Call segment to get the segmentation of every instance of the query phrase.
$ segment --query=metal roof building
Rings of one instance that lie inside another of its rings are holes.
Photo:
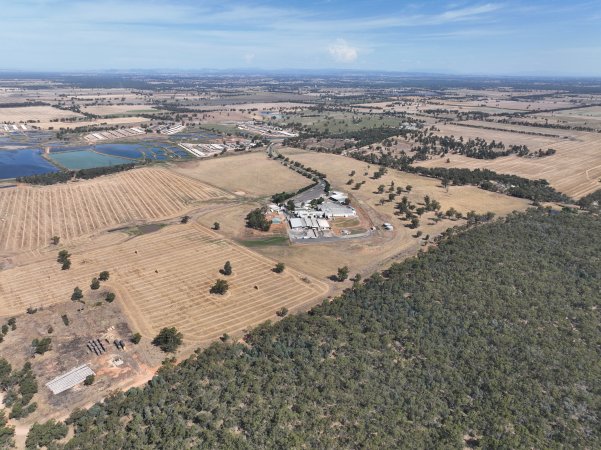
[[[46,386],[56,395],[71,388],[84,381],[88,375],[96,375],[87,364],[75,368],[65,373],[46,383]]]

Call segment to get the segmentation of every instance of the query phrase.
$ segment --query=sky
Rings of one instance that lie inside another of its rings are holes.
[[[601,76],[601,1],[460,1],[345,0],[45,0],[0,0],[0,69],[35,71],[82,71],[150,69],[191,71],[204,69],[323,70],[337,69],[487,75]]]

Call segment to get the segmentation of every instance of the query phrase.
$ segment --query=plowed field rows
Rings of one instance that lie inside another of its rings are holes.
[[[93,180],[42,187],[20,186],[16,188],[0,190],[0,252],[29,250],[46,246],[52,236],[59,236],[62,242],[103,229],[140,220],[152,220],[173,216],[201,202],[228,196],[225,191],[160,168],[142,168]]]
[[[134,238],[121,244],[71,256],[73,264],[69,271],[62,271],[56,261],[50,259],[0,272],[0,317],[21,314],[29,307],[37,307],[68,301],[75,285],[83,289],[85,297],[90,295],[89,281],[102,270],[110,270],[110,280],[102,285],[100,292],[107,289],[117,292],[117,300],[131,319],[133,327],[149,338],[163,326],[175,326],[182,332],[187,343],[196,345],[210,342],[225,333],[236,333],[275,317],[275,312],[282,307],[292,310],[313,304],[327,293],[328,285],[288,268],[281,275],[272,272],[275,262],[223,238],[210,230],[195,224],[169,226],[157,232]],[[210,287],[218,278],[227,278],[231,288],[225,296],[208,294]],[[225,277],[218,272],[228,259],[232,264],[233,275]]]

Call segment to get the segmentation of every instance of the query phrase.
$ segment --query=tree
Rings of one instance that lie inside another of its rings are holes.
[[[99,275],[99,280],[103,281],[107,281],[109,279],[110,275],[108,271],[101,271]]]
[[[286,209],[291,212],[293,212],[295,209],[295,205],[293,200],[291,199],[287,201],[286,205]]]
[[[115,299],[116,295],[112,292],[108,292],[106,295],[105,299],[108,303],[112,303]]]
[[[34,347],[34,353],[42,355],[48,351],[51,350],[51,338],[47,337],[41,339],[37,339],[37,338],[32,341],[32,347]]]
[[[83,298],[83,294],[82,290],[78,287],[75,287],[71,297],[72,302],[73,301],[79,301]]]
[[[222,270],[221,271],[222,274],[228,276],[232,274],[232,269],[230,261],[226,261]]]
[[[281,262],[278,262],[275,266],[273,270],[273,272],[278,273],[282,273],[285,269],[285,264]]]
[[[411,224],[411,228],[413,228],[414,229],[418,227],[420,222],[418,218],[416,217],[414,217],[410,219]]]
[[[96,290],[99,289],[100,285],[100,283],[99,281],[95,276],[92,280],[90,287],[92,290]]]
[[[61,422],[58,422],[53,419],[43,424],[37,423],[33,424],[28,433],[25,443],[27,449],[34,449],[46,447],[55,449],[56,445],[51,446],[54,441],[62,439],[67,435],[68,431],[67,425]]]
[[[407,192],[411,192],[412,188],[412,185],[407,185],[405,189],[406,189]]]
[[[220,228],[220,223],[218,222],[214,222],[213,226],[213,230],[219,230]]]
[[[227,292],[229,288],[229,283],[225,280],[221,279],[217,279],[215,283],[210,289],[210,293],[213,294],[223,295]]]
[[[184,224],[188,223],[191,218],[190,216],[186,215],[181,218],[180,223]]]
[[[58,252],[57,262],[58,262],[62,264],[62,270],[67,270],[71,267],[70,255],[67,250],[62,250]]]
[[[58,245],[60,241],[60,237],[58,236],[53,236],[51,239],[51,243],[54,245]]]
[[[281,317],[285,317],[288,313],[289,312],[287,308],[285,307],[283,307],[277,311],[276,314],[277,316]]]
[[[339,282],[345,281],[348,277],[349,272],[349,268],[347,266],[343,266],[343,267],[338,268],[337,275],[336,277]]]
[[[264,208],[258,208],[251,211],[246,217],[246,226],[250,228],[255,229],[262,231],[268,231],[272,223],[266,219],[265,215],[266,209]]]
[[[139,344],[140,340],[141,342],[142,335],[138,332],[134,334],[131,339],[131,342],[135,344]]]
[[[152,344],[158,347],[163,351],[172,353],[176,351],[183,342],[183,337],[182,333],[178,332],[175,327],[166,327],[161,329],[158,335],[153,339]]]
[[[95,380],[95,375],[91,374],[86,377],[84,381],[84,385],[88,386],[93,384]]]

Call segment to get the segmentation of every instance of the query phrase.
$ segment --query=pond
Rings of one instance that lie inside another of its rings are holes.
[[[93,152],[90,150],[78,150],[74,151],[67,151],[52,153],[50,154],[50,158],[62,166],[70,170],[75,170],[126,164],[133,162],[131,159],[122,158]]]
[[[38,149],[21,149],[17,150],[0,150],[0,179],[13,178],[52,172],[57,172],[58,169],[42,157],[42,151]]]

